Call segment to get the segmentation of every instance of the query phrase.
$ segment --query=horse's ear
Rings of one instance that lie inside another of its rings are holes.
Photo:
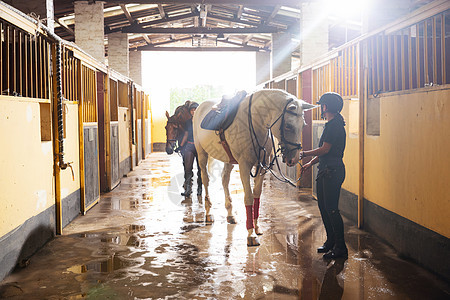
[[[168,120],[170,117],[170,116],[167,110],[165,113],[165,115],[167,118]]]
[[[308,103],[302,100],[299,101],[302,101],[302,107],[303,111],[305,111],[316,108],[316,107],[320,107],[319,106]]]

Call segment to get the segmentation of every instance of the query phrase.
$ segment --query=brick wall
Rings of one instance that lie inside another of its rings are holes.
[[[88,3],[87,1],[74,1],[75,19],[75,41],[78,46],[98,60],[102,62],[105,62],[104,37],[104,17],[103,8],[104,6],[103,2]]]
[[[122,33],[118,32],[119,33],[114,33],[108,34],[108,62],[110,67],[115,70],[126,76],[129,76],[129,49],[128,36],[126,33]]]

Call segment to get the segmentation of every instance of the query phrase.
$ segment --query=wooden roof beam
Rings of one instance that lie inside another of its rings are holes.
[[[151,45],[152,43],[150,39],[147,34],[143,34],[142,36],[148,45]]]
[[[61,26],[64,30],[74,36],[75,36],[75,32],[62,20],[59,18],[55,18],[55,22]]]
[[[253,38],[253,35],[251,34],[249,35],[241,42],[245,45],[247,45],[249,41]]]
[[[133,32],[133,30],[137,28],[142,30],[142,26],[149,26],[163,24],[172,22],[186,19],[198,16],[198,13],[189,13],[187,14],[186,14],[174,17],[166,17],[165,19],[161,19],[153,21],[142,23],[137,24],[136,22],[131,25],[123,27],[119,27],[114,29],[111,29],[107,26],[105,26],[105,34],[115,32],[121,32],[119,31],[128,32]]]
[[[128,9],[125,4],[120,4],[120,6],[126,17],[131,25],[136,21],[132,18],[132,17]]]
[[[246,46],[240,47],[157,47],[141,46],[134,48],[138,51],[223,51],[245,51],[258,52],[262,50],[262,49],[255,47]]]
[[[165,19],[166,17],[166,15],[163,7],[162,4],[158,4],[158,8],[161,18],[161,19]]]
[[[262,26],[250,28],[208,28],[202,27],[194,28],[196,27],[184,28],[163,28],[149,27],[143,28],[136,26],[131,27],[133,28],[127,27],[123,28],[121,32],[127,33],[131,33],[162,34],[246,34],[269,33],[277,33],[282,31],[278,28],[266,26]]]
[[[259,23],[251,22],[242,20],[238,18],[229,18],[221,16],[214,14],[209,14],[209,18],[223,21],[230,22],[231,22],[231,27],[234,26],[234,23],[242,24],[252,26],[256,26],[260,25]]]
[[[108,4],[146,4],[150,3],[155,4],[205,4],[218,5],[231,4],[235,5],[238,4],[246,6],[274,6],[278,5],[287,6],[298,7],[303,2],[309,1],[310,2],[316,0],[238,0],[240,1],[232,0],[151,0],[153,1],[145,0],[104,0],[102,1]]]
[[[281,7],[282,6],[278,5],[274,7],[274,9],[271,14],[266,21],[266,24],[269,25],[277,14]]]
[[[238,8],[238,10],[236,16],[237,19],[240,19],[242,16],[244,6],[243,5],[239,5]]]

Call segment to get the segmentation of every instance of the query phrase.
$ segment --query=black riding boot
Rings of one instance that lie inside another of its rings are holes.
[[[182,196],[189,197],[191,195],[192,191],[192,173],[187,175],[185,179],[184,186],[185,191],[181,193]]]
[[[317,252],[320,253],[326,253],[332,249],[334,249],[333,248],[335,244],[335,237],[333,228],[330,217],[326,209],[319,204],[319,207],[323,223],[326,231],[327,239],[323,245],[317,248]]]
[[[181,195],[186,197],[190,197],[190,196],[192,192],[192,183],[187,183],[186,186],[185,190],[182,194],[181,192]]]
[[[345,243],[344,234],[344,227],[342,218],[338,210],[330,212],[330,216],[331,224],[332,224],[335,236],[335,244],[332,250],[328,253],[324,254],[324,258],[330,259],[343,258],[348,258],[348,250]]]

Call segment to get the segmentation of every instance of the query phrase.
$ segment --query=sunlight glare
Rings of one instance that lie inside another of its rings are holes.
[[[351,18],[360,17],[363,10],[368,4],[368,0],[327,0],[327,6],[330,13],[330,16],[334,16],[338,18],[346,20]]]

